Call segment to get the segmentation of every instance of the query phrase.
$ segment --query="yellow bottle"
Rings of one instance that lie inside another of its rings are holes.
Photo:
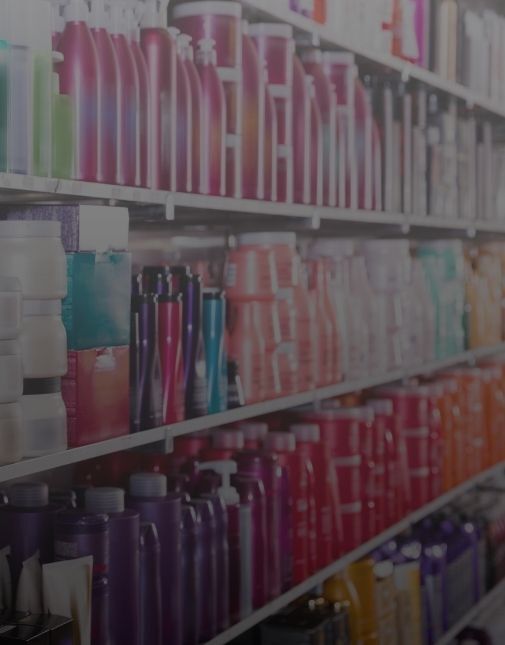
[[[354,645],[363,645],[363,612],[359,598],[355,588],[345,573],[341,573],[334,576],[325,582],[323,595],[328,602],[333,603],[344,602],[348,604],[349,608],[349,622],[351,641]]]

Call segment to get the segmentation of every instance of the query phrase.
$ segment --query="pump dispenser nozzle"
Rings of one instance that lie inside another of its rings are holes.
[[[145,9],[142,16],[141,27],[146,28],[156,28],[160,27],[165,28],[167,27],[167,16],[169,0],[144,0],[145,5]]]
[[[210,461],[199,464],[199,470],[212,470],[218,473],[221,477],[221,481],[222,485],[218,488],[218,494],[225,502],[227,506],[235,505],[240,503],[240,497],[236,488],[231,485],[231,476],[237,473],[237,463],[230,460],[223,460],[219,461]]]
[[[217,64],[217,55],[215,47],[216,43],[214,39],[209,38],[205,38],[198,41],[198,48],[196,54],[196,59],[198,63],[206,65],[210,64],[216,66]]]
[[[110,15],[107,10],[105,0],[90,0],[90,28],[97,29],[108,28],[110,21]]]
[[[90,13],[87,5],[84,0],[67,0],[69,1],[63,4],[63,14],[65,22],[89,22]]]
[[[183,60],[187,60],[194,61],[194,54],[192,44],[192,37],[189,35],[184,33],[180,33],[177,38],[178,49]]]

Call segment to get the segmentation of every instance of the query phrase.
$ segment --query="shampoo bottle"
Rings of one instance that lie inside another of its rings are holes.
[[[216,65],[215,41],[211,39],[202,39],[198,44],[196,55],[196,61],[202,86],[203,102],[203,116],[202,149],[204,156],[203,163],[202,190],[203,194],[218,195],[224,195],[226,191],[226,103],[223,85],[220,79]]]
[[[166,11],[169,0],[145,0],[145,8],[141,23],[141,47],[147,64],[151,101],[149,152],[149,186],[156,189],[175,190],[176,184],[176,164],[177,90],[176,43],[166,29]]]
[[[58,43],[58,50],[65,58],[58,64],[56,70],[59,74],[61,91],[72,98],[74,113],[74,176],[77,180],[96,182],[98,178],[98,89],[99,67],[96,47],[89,28],[89,12],[84,0],[69,0],[64,7],[65,28]]]
[[[95,43],[98,60],[98,180],[108,184],[115,184],[117,179],[118,143],[119,89],[119,69],[117,55],[110,34],[110,17],[105,5],[105,0],[91,0],[90,22],[91,32]]]
[[[140,561],[140,639],[141,645],[162,645],[162,613],[160,568],[160,543],[155,525],[151,523],[142,523],[140,527],[139,557]]]
[[[140,645],[140,620],[139,575],[139,548],[140,520],[138,511],[125,509],[125,492],[119,488],[99,488],[89,488],[86,492],[86,510],[92,513],[105,514],[109,515],[109,548],[110,558],[109,576],[111,645]]]
[[[136,473],[130,477],[130,494],[128,500],[128,506],[139,513],[142,522],[152,522],[156,528],[160,544],[160,551],[161,593],[163,612],[162,632],[163,636],[162,642],[170,642],[177,645],[182,644],[182,626],[180,618],[182,610],[182,586],[180,562],[182,545],[180,528],[182,520],[180,495],[167,495],[167,481],[165,475],[153,473]]]
[[[111,3],[111,37],[117,56],[119,77],[119,104],[117,125],[118,129],[117,140],[118,144],[117,163],[117,183],[121,185],[134,186],[140,184],[140,138],[139,134],[140,94],[138,73],[135,61],[128,38],[128,24],[123,3],[116,0]]]

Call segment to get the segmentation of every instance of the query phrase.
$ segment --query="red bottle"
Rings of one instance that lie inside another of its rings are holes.
[[[203,115],[202,110],[203,99],[201,83],[197,68],[194,63],[194,51],[191,45],[191,37],[185,34],[181,34],[178,39],[178,45],[180,42],[180,54],[183,60],[190,86],[191,96],[191,105],[192,113],[191,117],[192,131],[192,151],[191,155],[192,163],[192,192],[201,192],[202,165],[204,155],[202,149]]]
[[[117,176],[118,131],[117,127],[119,108],[119,72],[117,56],[109,31],[110,19],[105,7],[105,0],[92,0],[91,5],[91,33],[95,43],[98,60],[98,80],[99,84],[98,101],[98,181],[108,184],[115,184]]]
[[[176,146],[177,150],[176,185],[176,190],[180,192],[192,192],[192,187],[192,93],[189,78],[183,58],[184,40],[180,40],[180,30],[174,27],[169,27],[168,31],[176,43],[177,108]]]
[[[140,38],[140,30],[134,12],[127,8],[127,15],[129,27],[129,42],[138,75],[140,100],[139,105],[139,174],[138,179],[141,187],[149,187],[149,138],[151,130],[151,94],[149,82],[149,75],[146,60],[141,47]]]
[[[117,125],[118,129],[118,146],[117,183],[121,185],[134,186],[139,184],[140,164],[139,115],[140,94],[138,73],[127,35],[128,31],[125,14],[118,2],[111,5],[111,32],[112,40],[117,56],[119,75],[119,108]]]
[[[216,65],[216,59],[215,42],[211,39],[202,39],[198,44],[196,55],[196,62],[202,86],[203,106],[203,137],[202,146],[203,158],[202,193],[207,194],[224,196],[226,191],[226,103],[223,85],[220,79]]]
[[[169,296],[163,295],[158,298],[159,353],[160,357],[163,401],[163,423],[168,424],[176,423],[184,420],[184,372],[182,350],[182,296],[178,294]]]
[[[287,474],[292,532],[292,581],[294,585],[301,583],[310,575],[311,568],[310,555],[311,551],[310,518],[311,506],[315,503],[310,499],[311,489],[310,478],[313,482],[313,472],[311,462],[296,450],[296,440],[293,434],[285,432],[270,432],[265,439],[265,449],[269,452],[278,456],[279,464]]]
[[[84,1],[74,0],[65,7],[64,17],[66,24],[58,43],[58,52],[64,55],[64,60],[55,67],[59,75],[61,93],[71,96],[74,109],[74,118],[75,148],[73,177],[78,180],[94,182],[98,181],[98,61],[96,47],[88,25],[89,12]]]
[[[166,14],[158,10],[156,2],[148,2],[142,19],[140,36],[141,46],[147,64],[151,101],[149,152],[149,186],[156,189],[175,190],[176,182],[176,131],[177,123],[176,43],[166,29]]]
[[[334,529],[334,518],[337,514],[338,498],[338,490],[335,471],[330,454],[322,443],[320,429],[317,424],[297,424],[290,427],[290,432],[295,435],[297,443],[297,451],[311,461],[313,467],[314,477],[315,524],[312,528],[316,536],[317,554],[316,569],[322,569],[327,566],[333,561],[338,548],[337,542],[338,536]]]

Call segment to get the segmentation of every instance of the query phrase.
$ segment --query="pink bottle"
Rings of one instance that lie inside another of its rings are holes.
[[[265,110],[266,106],[265,87],[265,78],[263,72],[263,66],[259,58],[255,43],[249,35],[247,21],[242,22],[242,58],[243,80],[243,96],[242,100],[243,112],[242,157],[242,192],[244,198],[255,199],[263,199],[265,192],[265,170],[264,166],[265,158]]]
[[[176,64],[177,70],[177,126],[176,135],[177,147],[176,184],[176,190],[180,192],[192,192],[192,96],[190,83],[183,57],[183,50],[185,46],[185,41],[179,39],[180,34],[180,30],[174,27],[169,27],[168,31],[177,44]]]
[[[139,79],[134,57],[128,38],[128,27],[125,14],[120,3],[111,3],[111,32],[112,40],[117,56],[119,75],[119,106],[117,126],[118,134],[117,183],[121,185],[134,186],[139,184],[140,166],[139,111],[140,98]]]
[[[321,112],[316,97],[314,85],[314,79],[310,76],[306,76],[305,80],[310,103],[310,165],[309,169],[310,177],[310,204],[323,205],[323,133]]]
[[[149,150],[149,186],[155,189],[175,190],[176,182],[176,132],[177,120],[176,107],[177,95],[176,72],[176,43],[166,29],[166,0],[160,8],[158,0],[148,0],[141,24],[141,46],[147,65],[149,80],[151,103]]]
[[[196,55],[196,62],[202,86],[203,104],[202,102],[203,121],[202,144],[203,158],[202,193],[212,195],[225,195],[226,191],[226,106],[224,90],[216,66],[216,60],[215,42],[211,39],[202,39],[198,44]]]
[[[201,187],[201,179],[203,175],[202,166],[204,155],[202,148],[203,116],[202,108],[203,102],[202,88],[199,74],[194,62],[194,51],[191,45],[191,36],[182,33],[177,40],[180,45],[180,51],[186,70],[190,86],[192,113],[191,119],[192,129],[192,192],[202,192]]]
[[[293,60],[293,105],[297,107],[293,109],[293,147],[294,169],[294,201],[298,203],[309,204],[311,200],[311,154],[312,150],[311,141],[311,101],[307,87],[304,68],[299,58],[294,55]]]
[[[337,113],[337,100],[335,88],[325,74],[322,64],[322,51],[310,48],[302,52],[302,60],[306,73],[313,77],[316,101],[320,111],[323,134],[323,205],[333,206],[337,205]]]
[[[72,98],[74,109],[74,142],[75,152],[73,177],[78,180],[94,182],[98,181],[98,58],[95,44],[88,25],[89,12],[84,0],[71,0],[64,8],[65,27],[58,43],[58,50],[64,57],[63,62],[57,64],[56,70],[60,78],[60,89],[62,93],[68,95]]]
[[[278,130],[277,115],[274,100],[268,84],[268,72],[265,66],[264,73],[265,95],[265,118],[264,173],[264,200],[277,201],[277,188],[278,166],[277,161],[278,139]]]
[[[149,187],[149,139],[151,128],[150,120],[152,111],[151,106],[151,97],[149,81],[149,75],[146,60],[141,47],[140,34],[140,30],[136,15],[133,7],[129,7],[127,13],[129,42],[135,63],[139,84],[139,92],[140,96],[139,109],[139,182],[141,187]]]
[[[279,201],[291,203],[293,198],[293,56],[295,49],[292,26],[288,25],[275,23],[260,23],[249,26],[250,34],[256,44],[260,59],[268,68],[268,87],[274,102],[276,112],[278,140],[277,153],[277,197]]]
[[[110,19],[103,0],[92,0],[90,19],[91,31],[96,47],[98,59],[99,102],[98,109],[98,125],[99,129],[98,140],[99,149],[98,154],[98,181],[109,184],[115,184],[117,179],[118,130],[117,126],[119,110],[119,72],[117,56],[109,31]]]

